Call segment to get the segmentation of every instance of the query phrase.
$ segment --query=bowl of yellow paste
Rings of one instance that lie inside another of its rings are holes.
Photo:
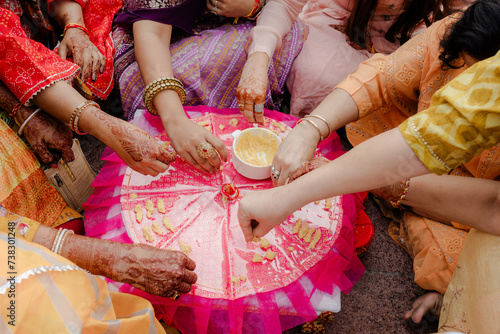
[[[232,158],[233,165],[240,174],[248,178],[258,180],[269,178],[271,175],[271,166],[273,158],[282,140],[273,132],[263,128],[249,128],[242,131],[237,131],[233,132],[234,141],[232,147],[233,151]]]

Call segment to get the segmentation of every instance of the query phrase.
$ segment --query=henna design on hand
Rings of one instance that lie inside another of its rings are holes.
[[[63,160],[70,162],[76,159],[71,148],[73,135],[69,126],[50,115],[40,110],[26,125],[23,131],[25,137],[34,151],[44,163],[48,163],[52,162],[54,158],[48,149],[54,149],[61,152]],[[34,111],[30,109],[20,110],[21,118],[25,119]]]
[[[108,115],[96,108],[89,108],[89,110],[92,114],[95,117],[110,130],[112,135],[119,143],[121,147],[132,160],[136,162],[140,162],[147,159],[158,160],[167,164],[176,159],[172,154],[168,152],[148,134],[145,131],[134,125]],[[119,155],[121,154],[117,151]]]
[[[79,66],[82,70],[80,77],[85,83],[90,76],[94,82],[97,78],[98,72],[103,73],[106,64],[106,60],[99,50],[90,40],[87,34],[83,31],[77,28],[72,28],[67,30],[59,48],[59,54],[64,60],[68,56],[73,56],[73,62]]]
[[[173,295],[175,291],[186,293],[190,291],[192,285],[197,281],[197,275],[193,272],[196,264],[184,254],[178,251],[163,250],[145,244],[125,244],[104,240],[72,235],[67,239],[61,254],[81,267],[96,275],[102,275],[119,282],[130,284],[135,287],[152,294],[167,297]]]

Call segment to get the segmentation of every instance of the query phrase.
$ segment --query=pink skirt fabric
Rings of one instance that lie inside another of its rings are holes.
[[[287,79],[286,83],[291,95],[290,112],[292,116],[303,117],[312,112],[340,82],[357,69],[359,64],[370,57],[370,52],[363,50],[356,50],[347,43],[346,35],[330,26],[343,24],[343,20],[336,19],[323,14],[323,19],[308,20],[309,33],[302,50],[294,61],[291,71]],[[330,21],[325,24],[324,20]]]
[[[356,195],[348,195],[331,198],[332,208],[327,210],[324,203],[316,204],[312,203],[290,216],[288,222],[275,229],[265,237],[272,244],[269,248],[277,254],[273,260],[265,259],[262,263],[254,263],[250,256],[255,253],[266,253],[257,243],[245,244],[235,216],[238,201],[224,201],[219,190],[222,184],[230,182],[239,188],[241,193],[254,189],[265,189],[271,186],[270,180],[255,181],[244,178],[235,172],[229,159],[221,172],[213,177],[199,173],[179,159],[172,163],[169,171],[156,178],[141,176],[126,166],[113,151],[107,150],[103,156],[106,163],[94,182],[94,193],[85,205],[87,235],[122,242],[141,242],[168,249],[182,249],[180,244],[189,245],[189,254],[197,263],[198,282],[190,293],[182,296],[178,301],[152,296],[128,285],[110,281],[111,289],[143,296],[154,305],[157,317],[187,333],[278,333],[317,317],[318,312],[329,310],[340,311],[340,290],[347,294],[365,270],[355,254],[353,230],[356,214]],[[231,148],[231,131],[252,126],[244,121],[237,109],[218,109],[200,106],[186,108],[188,115],[196,121],[210,128]],[[143,227],[151,228],[151,224],[155,219],[161,223],[159,211],[138,224],[135,218],[134,207],[145,205],[146,198],[165,202],[166,211],[174,226],[174,230],[152,235],[154,240],[146,241],[142,232]],[[310,217],[310,227],[321,231],[321,238],[314,250],[308,248],[292,231],[296,217]],[[162,142],[168,141],[159,118],[139,111],[133,121]],[[283,137],[295,123],[295,118],[278,112],[266,110],[267,126]],[[333,135],[319,147],[318,153],[333,159],[342,154],[339,138]],[[239,122],[232,130],[235,118]],[[234,280],[245,276],[244,280]]]
[[[360,63],[369,58],[373,54],[365,50],[358,50],[349,45],[346,35],[337,29],[344,30],[350,16],[354,2],[349,0],[309,0],[298,18],[309,28],[309,33],[302,50],[294,62],[286,83],[291,95],[290,113],[297,117],[301,117],[312,112],[336,86],[350,74],[355,71]],[[377,6],[369,22],[368,34],[370,39],[368,45],[372,45],[374,49],[367,47],[372,51],[388,54],[396,50],[399,45],[385,40],[385,34],[404,7],[406,1],[400,0],[378,0]]]

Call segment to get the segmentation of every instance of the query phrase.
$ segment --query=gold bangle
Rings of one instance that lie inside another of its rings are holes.
[[[72,130],[78,134],[83,135],[87,134],[85,133],[87,132],[81,132],[78,127],[78,123],[81,116],[85,110],[92,106],[96,107],[96,108],[100,109],[99,105],[95,102],[93,101],[87,100],[76,107],[71,116],[69,121],[69,125]]]
[[[317,118],[323,121],[327,126],[329,130],[329,132],[325,139],[329,137],[333,131],[333,130],[330,124],[326,120],[326,119],[319,115],[307,115],[303,118],[312,117]]]
[[[151,113],[157,115],[157,111],[153,104],[153,100],[156,95],[160,92],[167,89],[174,90],[178,94],[182,104],[185,102],[186,95],[184,89],[180,86],[176,84],[165,83],[157,85],[148,90],[144,95],[144,100],[147,110]]]
[[[153,104],[153,100],[156,95],[160,92],[167,89],[175,91],[178,95],[181,101],[181,104],[184,104],[186,100],[186,93],[183,86],[182,82],[175,78],[165,78],[167,77],[157,79],[148,85],[146,87],[143,94],[143,99],[146,108],[150,113],[154,115],[158,115],[157,111]]]
[[[311,120],[305,118],[301,118],[303,119],[298,120],[296,124],[297,126],[300,122],[305,121],[309,123],[315,127],[318,132],[320,136],[320,140],[321,142],[324,138],[319,127]]]
[[[409,191],[410,179],[406,179],[405,182],[402,195],[400,197],[396,202],[390,201],[391,204],[394,208],[403,209],[403,207],[401,205],[402,202],[406,197]]]

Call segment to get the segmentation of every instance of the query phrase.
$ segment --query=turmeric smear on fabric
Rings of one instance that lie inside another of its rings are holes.
[[[270,133],[264,132],[256,134],[249,132],[243,132],[238,138],[238,142],[236,146],[236,154],[245,162],[251,165],[258,166],[267,166],[271,164],[275,153],[278,147],[278,143]]]

